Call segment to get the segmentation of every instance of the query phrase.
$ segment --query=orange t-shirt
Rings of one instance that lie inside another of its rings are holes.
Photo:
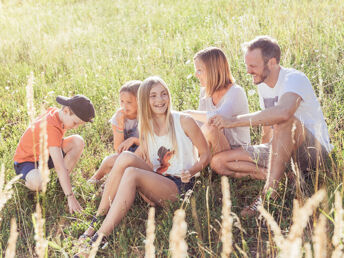
[[[62,148],[62,143],[64,134],[66,130],[63,129],[63,125],[59,117],[59,108],[51,107],[42,115],[35,120],[33,124],[34,126],[34,131],[32,134],[32,125],[24,132],[17,147],[13,160],[19,163],[30,161],[28,162],[35,162],[39,160],[40,124],[43,118],[46,117],[47,123],[48,147],[55,146]]]

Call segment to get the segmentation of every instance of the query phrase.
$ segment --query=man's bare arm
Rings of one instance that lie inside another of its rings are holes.
[[[241,115],[228,119],[217,115],[209,119],[208,123],[217,127],[222,128],[230,128],[246,126],[255,126],[260,125],[269,126],[287,121],[290,117],[294,115],[302,100],[300,96],[294,93],[288,92],[282,96],[280,100],[275,107],[270,108],[260,111],[252,113]]]

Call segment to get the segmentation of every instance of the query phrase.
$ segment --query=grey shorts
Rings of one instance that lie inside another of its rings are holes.
[[[328,153],[325,147],[321,145],[315,137],[306,129],[307,131],[305,140],[297,150],[293,153],[292,158],[295,163],[297,163],[301,171],[304,171],[309,169],[313,169],[320,165],[324,163],[324,159],[328,158]],[[267,168],[269,161],[271,143],[255,145],[242,146],[243,149],[248,152],[251,158],[255,161],[258,166]]]

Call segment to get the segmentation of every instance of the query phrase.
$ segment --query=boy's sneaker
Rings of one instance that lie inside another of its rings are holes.
[[[243,209],[240,213],[241,216],[244,217],[252,217],[257,215],[258,213],[258,207],[262,205],[263,204],[261,196],[259,195],[251,204]]]

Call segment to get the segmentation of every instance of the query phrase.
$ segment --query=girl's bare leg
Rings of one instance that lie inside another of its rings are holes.
[[[151,169],[145,161],[133,153],[128,151],[124,151],[117,158],[113,167],[110,172],[108,177],[105,183],[104,191],[97,211],[96,216],[104,215],[107,213],[112,201],[113,201],[116,194],[123,175],[126,168],[131,167],[141,168],[146,170],[151,171]]]
[[[231,149],[230,144],[229,144],[227,139],[221,130],[213,126],[210,126],[206,124],[203,124],[201,128],[202,131],[212,151],[213,156],[214,155],[220,152],[226,151]]]
[[[109,235],[127,213],[134,201],[137,190],[141,192],[151,200],[161,206],[166,201],[176,201],[178,198],[178,189],[175,183],[171,180],[153,172],[138,168],[130,167],[125,170],[124,176],[123,174],[117,193],[113,202],[103,223],[97,232],[105,235]]]
[[[111,205],[111,204],[115,197],[120,183],[125,170],[129,167],[136,167],[144,169],[150,171],[151,169],[144,160],[139,157],[133,153],[128,151],[124,151],[117,157],[106,181],[105,186],[99,206],[96,213],[96,217],[106,215]],[[92,236],[95,232],[95,231],[91,224],[89,228],[85,231],[81,238],[84,238],[84,236]]]
[[[266,179],[267,173],[267,168],[262,167],[258,166],[254,160],[251,157],[248,152],[242,149],[235,149],[233,150],[225,151],[217,154],[212,158],[211,163],[211,168],[215,170],[218,174],[223,175],[232,176],[230,177],[240,178],[244,177],[249,176],[255,179]]]
[[[96,172],[90,179],[96,180],[100,180],[102,178],[111,171],[119,154],[112,154],[103,159],[103,160],[99,168]]]

